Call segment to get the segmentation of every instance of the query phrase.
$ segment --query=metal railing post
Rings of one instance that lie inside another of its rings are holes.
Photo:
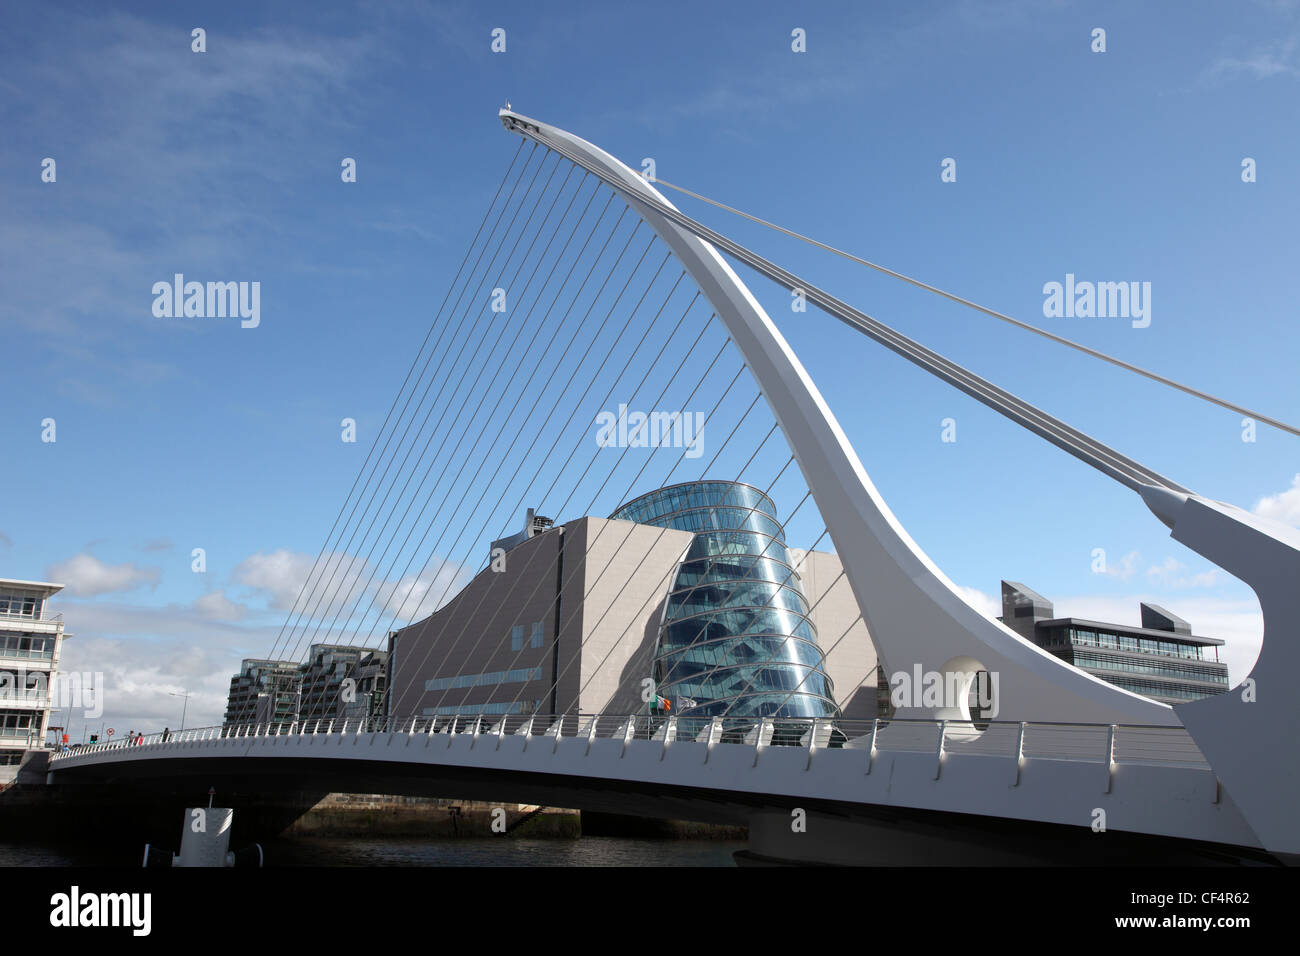
[[[716,743],[721,739],[722,733],[722,718],[716,716],[711,719],[706,740],[706,750],[704,763],[707,764]]]
[[[626,754],[628,744],[635,734],[635,715],[628,717],[627,721],[624,728],[622,749],[620,755],[621,760]]]
[[[1019,786],[1021,781],[1021,772],[1023,764],[1024,754],[1024,741],[1028,722],[1022,721],[1019,724],[1016,751],[1016,771],[1013,786]]]
[[[809,733],[809,739],[807,751],[807,758],[804,770],[808,771],[811,767],[813,756],[817,748],[816,744],[820,721],[818,718],[813,718]]]
[[[1114,769],[1115,765],[1114,758],[1117,724],[1109,725],[1106,761],[1107,767],[1107,781],[1105,791],[1106,794],[1112,793]]]
[[[756,767],[759,761],[759,757],[767,742],[770,736],[767,732],[769,727],[773,727],[773,720],[769,717],[762,717],[759,722],[756,733],[754,758],[752,766]]]
[[[676,739],[677,721],[677,716],[675,715],[669,717],[665,726],[665,731],[661,750],[660,761],[663,761],[670,743]]]

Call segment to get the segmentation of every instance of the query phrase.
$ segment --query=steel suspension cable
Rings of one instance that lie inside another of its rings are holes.
[[[563,669],[557,673],[549,688],[547,688],[547,693],[553,694],[557,691],[560,681],[568,672],[575,662],[581,659],[581,651],[589,641],[594,632],[594,628],[592,632],[586,639],[579,642],[578,653],[571,656],[570,659]],[[742,416],[738,421],[720,447],[718,452],[707,466],[706,465],[701,474],[702,476],[707,473],[717,459],[723,449],[729,444],[731,439],[742,425],[757,402],[759,396],[756,396],[754,401],[750,405]],[[640,477],[648,466],[654,455],[660,449],[657,445],[648,457],[646,462],[634,477],[625,491],[623,496],[624,500],[635,486]],[[606,562],[592,583],[590,590],[583,594],[582,601],[585,602],[586,598],[593,592],[611,565],[611,562]],[[552,604],[559,599],[564,590],[572,584],[577,571],[571,573],[567,579],[561,585],[555,599],[553,599]],[[588,552],[592,549],[599,539],[604,530],[610,526],[613,522],[606,522],[598,531],[596,535],[588,546]],[[741,368],[737,373],[729,385],[727,390],[720,399],[714,410],[721,405],[722,400],[730,393],[730,389],[743,371],[745,367],[743,364]],[[663,538],[668,530],[673,530],[666,527],[658,528],[658,533],[655,538],[653,544],[657,545]],[[619,544],[619,548],[623,546],[631,536],[632,532],[631,529]],[[708,369],[711,371],[718,358],[722,355],[721,349]],[[518,700],[520,691],[516,693],[512,706]],[[689,448],[685,448],[680,457],[683,459]],[[723,349],[732,341],[729,336],[727,342],[724,342]],[[534,710],[534,715],[540,712],[540,707]],[[554,640],[558,642],[560,635],[557,633]],[[644,555],[642,561],[638,563],[637,568],[644,562]],[[638,527],[634,523],[633,528]],[[629,450],[625,448],[624,453]],[[646,549],[648,554],[650,549]],[[575,701],[575,705],[579,702]]]
[[[466,514],[465,520],[456,536],[453,540],[453,547],[447,550],[450,552],[444,558],[434,576],[435,581],[441,572],[451,560],[451,553],[464,539],[464,535],[466,530],[481,506],[487,495],[491,489],[492,485],[489,481],[483,485],[483,489],[478,499]],[[489,446],[496,445],[502,449],[502,461],[504,462],[505,456],[510,452],[509,443],[501,443],[500,440],[510,420],[509,414],[502,422],[498,429],[497,433],[489,443]],[[431,557],[426,561],[424,566],[421,571],[421,576],[428,569],[428,565],[437,554],[442,541],[446,534],[447,529],[445,528],[433,545]],[[466,486],[462,494],[461,498],[452,510],[452,514],[456,513],[459,508],[463,505],[466,498],[469,494],[472,486],[472,482]],[[410,560],[413,561],[416,553],[420,552],[427,537],[429,531],[432,527],[432,522],[423,534]],[[666,255],[665,258],[652,278],[651,283],[655,281],[663,267],[667,262],[668,257]],[[495,513],[495,506],[485,521],[483,526],[478,533],[481,534],[486,528],[491,519],[491,515]],[[454,488],[455,481],[459,480],[460,475],[468,464],[468,458],[462,464],[460,471],[453,483]],[[446,591],[455,583],[453,579],[448,581],[448,584],[439,600],[446,595]],[[497,403],[498,407],[505,398],[506,393],[502,392],[498,397]],[[508,491],[509,483],[508,481],[506,489],[502,491],[501,500]],[[473,448],[477,448],[478,442],[482,440],[483,434],[477,439]],[[471,543],[470,550],[472,550],[474,542],[477,538],[471,538]],[[522,463],[516,469],[515,476],[522,468]],[[468,549],[464,558],[468,558],[469,552]],[[471,457],[472,455],[474,449],[471,449]],[[648,244],[647,251],[651,247]],[[483,471],[484,467],[478,470]],[[404,609],[405,601],[402,606]],[[635,308],[632,313],[635,314]],[[490,421],[491,415],[488,416]],[[538,330],[540,333],[540,326]]]
[[[502,489],[501,493],[493,507],[488,511],[488,517],[484,520],[483,524],[478,530],[470,539],[471,543],[470,552],[479,539],[486,530],[490,524],[492,516],[496,514],[509,491],[509,489],[522,470],[524,462],[528,461],[528,456],[532,449],[536,444],[540,436],[540,431],[534,438],[527,451],[520,457],[520,464]],[[630,310],[627,323],[624,324],[624,333],[630,325],[632,320],[635,316],[654,282],[668,261],[668,255],[664,259],[660,264],[654,276],[652,277],[651,284],[643,294],[637,304]],[[646,336],[662,314],[681,281],[684,276],[684,272],[673,285],[663,303],[647,328]],[[484,490],[479,499],[471,509],[470,515],[477,513],[491,486],[490,484],[484,487]],[[437,602],[440,608],[448,592],[454,583],[454,580],[449,580]],[[435,571],[433,576],[435,580],[451,559],[450,554],[447,555],[437,571]],[[456,540],[458,543],[464,539],[464,529],[468,526],[469,520],[467,517],[466,524],[462,526],[461,533]],[[394,621],[405,611],[405,601],[398,612],[394,616]],[[504,431],[505,422],[494,440],[499,440]],[[433,549],[435,556],[438,550],[438,542],[436,542]],[[524,423],[526,425],[527,421],[531,420],[531,410]],[[423,537],[419,545],[417,545],[417,552],[423,544]],[[469,551],[467,551],[464,558],[461,563],[469,557]],[[427,569],[427,561],[425,567],[421,572],[421,576]],[[517,513],[518,503],[514,508]],[[575,330],[574,338],[577,334],[577,330]],[[617,307],[617,299],[614,306]],[[480,567],[480,573],[484,569]],[[623,333],[620,332],[620,339]],[[646,335],[643,335],[643,342]],[[528,489],[525,489],[525,495]],[[532,411],[536,411],[535,407]]]
[[[610,387],[603,399],[602,404],[608,403],[619,383],[627,372],[636,356],[652,331],[659,316],[663,309],[667,305],[668,299],[665,299],[664,306],[661,307],[655,318],[648,326],[638,342],[629,355],[628,359]],[[557,435],[563,435],[572,422],[591,389],[596,383],[596,379],[593,377],[584,389],[582,394],[574,404],[567,420],[558,431]],[[570,452],[565,461],[558,470],[550,486],[542,496],[543,502],[558,482],[560,476],[564,474],[580,447],[585,435],[585,431],[579,438],[578,442]],[[541,473],[545,466],[546,462],[550,460],[551,453],[560,447],[556,443],[543,459],[540,463],[521,494],[519,499],[515,504],[513,511],[516,512],[522,503],[524,496],[528,494],[528,490],[536,480]],[[660,357],[669,342],[673,338],[688,314],[695,301],[698,300],[700,293],[696,292],[694,296],[674,328],[665,340],[664,346],[660,350]],[[627,321],[610,347],[611,352],[615,349],[626,333],[630,325],[633,315],[631,312]],[[637,393],[648,378],[651,371],[658,362],[658,357],[648,365],[646,372],[637,387],[633,390],[633,394]],[[585,363],[586,359],[595,345],[596,341],[594,336],[577,367],[580,370]],[[523,456],[522,460],[527,460],[528,456],[540,437],[540,433],[533,438],[535,439]],[[460,644],[459,642],[464,632],[464,627],[453,643],[451,650]],[[474,613],[470,616],[474,618],[486,597],[486,593],[480,600],[479,604]],[[682,273],[677,282],[673,287],[675,291],[677,285],[686,274]],[[426,653],[425,660],[422,664],[427,661],[428,655],[432,650],[432,644]],[[442,597],[445,598],[448,588],[443,591]],[[507,528],[503,527],[500,533],[504,534]],[[424,630],[422,629],[419,636],[423,638]],[[486,562],[484,567],[480,569],[479,574],[486,566]],[[590,314],[590,308],[587,313]],[[585,318],[582,324],[585,324]],[[575,338],[577,333],[575,330]]]
[[[430,379],[413,413],[411,418],[407,421],[401,436],[398,440],[398,444],[394,449],[393,455],[389,460],[388,464],[384,467],[384,471],[366,503],[357,524],[353,529],[347,543],[337,559],[334,563],[334,568],[328,580],[324,579],[324,569],[322,569],[322,577],[313,583],[312,593],[315,593],[317,589],[323,588],[311,610],[311,616],[314,616],[316,608],[318,607],[321,599],[329,588],[338,569],[344,558],[351,549],[351,543],[360,527],[360,522],[364,520],[380,489],[397,459],[397,453],[409,433],[411,425],[415,420],[414,416],[419,414],[419,410],[422,406],[430,388],[437,377],[437,371]],[[502,234],[501,240],[497,243],[491,259],[484,273],[483,279],[480,279],[477,289],[476,295],[481,294],[482,288],[482,284],[495,265],[505,244],[508,239],[518,218],[520,210],[528,201],[528,197],[532,195],[532,191],[536,184],[536,180],[542,169],[545,163],[545,159],[548,152],[544,150],[541,159],[533,173],[520,204],[515,209],[505,230]],[[470,334],[463,336],[459,335],[460,330],[464,324],[464,315],[457,324],[457,328],[450,338],[449,341],[459,341],[461,349],[452,363],[453,367],[459,360],[460,355],[473,336],[471,330]],[[531,164],[533,157],[531,153],[520,174],[520,179],[516,181],[515,187],[513,188],[506,207],[503,207],[503,213],[509,206],[513,200],[523,176],[528,170],[528,168]],[[486,252],[488,248],[492,246],[492,238],[500,224],[500,220],[493,228],[493,234],[489,236],[488,240],[480,254],[479,258],[471,274],[477,272],[478,262],[482,262],[482,257]],[[338,541],[341,545],[343,540],[343,533],[352,523],[352,518],[356,513],[356,509],[361,503],[359,498],[358,501],[354,504],[352,512],[340,533]],[[458,312],[465,293],[468,289],[468,284],[462,288],[461,294],[457,298],[456,304],[452,308],[453,312]],[[297,647],[301,642],[301,634],[295,644],[294,653],[296,656]],[[395,423],[394,428],[389,437],[390,442],[394,433],[395,434],[397,425]],[[429,361],[432,359],[432,352],[430,358],[426,360],[425,369],[427,369]],[[416,384],[418,388],[419,381],[423,379],[423,369],[420,378]],[[295,624],[295,628],[290,633],[291,638],[297,629]],[[303,613],[307,613],[307,608],[305,604],[303,608]],[[405,418],[405,408],[402,417]],[[408,403],[409,408],[409,398]]]
[[[592,507],[603,491],[605,487],[611,479],[626,456],[631,447],[630,445],[622,450],[618,458],[611,467],[610,471],[593,496],[591,502],[588,506],[588,511]],[[567,506],[579,487],[581,487],[582,481],[593,465],[602,449],[598,448],[596,453],[592,457],[591,461],[588,463],[587,467],[577,481],[573,483],[573,488],[556,513],[561,514]],[[648,379],[651,373],[666,350],[668,345],[671,341],[671,334],[661,348],[658,356],[647,367],[641,381],[633,392],[632,397],[636,395]],[[518,580],[511,582],[510,589],[506,595],[502,598],[498,608],[498,614],[501,607],[505,606],[510,596],[518,585]],[[480,630],[479,635],[475,643],[474,648],[475,650],[490,629],[491,623],[495,621],[496,615],[494,614],[492,619],[489,623],[489,626]],[[700,331],[691,347],[692,351],[700,341],[710,325],[706,322]],[[539,589],[541,582],[540,579],[533,591],[523,605],[525,607],[529,606],[536,595],[538,587]],[[680,365],[675,371],[660,396],[660,401],[676,377],[677,373],[681,371]],[[463,636],[465,629],[468,625],[468,621],[462,628],[448,653],[456,647]],[[725,349],[727,343],[725,341],[709,367],[710,372],[717,360]],[[698,294],[691,302],[683,316],[682,320],[679,320],[677,328],[680,328],[682,322],[689,313],[690,309],[698,297]],[[493,651],[493,657],[496,653],[504,643],[505,636],[503,632],[503,637],[499,640],[497,648]],[[443,695],[435,704],[435,708],[440,707],[446,696],[446,691]],[[426,661],[428,655],[432,650],[434,645],[431,643],[429,648],[426,652]],[[593,542],[599,538],[599,531]],[[518,624],[517,620],[511,624]],[[579,437],[579,443],[583,439]],[[557,554],[556,563],[559,559]],[[677,331],[675,327],[674,334]],[[545,496],[543,496],[543,501],[545,500]],[[555,485],[553,481],[552,487]],[[656,447],[655,451],[659,450]]]
[[[272,646],[270,658],[274,659],[274,654],[294,613],[305,591],[307,584],[311,579],[322,556],[327,548],[342,515],[370,461],[379,442],[379,438],[383,433],[401,396],[405,391],[409,378],[419,362],[419,359],[430,339],[448,299],[458,283],[465,266],[471,255],[498,199],[517,161],[523,146],[522,139],[488,207],[452,281],[442,303],[435,312],[434,318],[426,332],[425,338],[415,356],[380,428],[371,444],[366,457],[358,471],[357,476],[334,520],[324,542],[299,590],[298,594],[290,608],[288,613]],[[508,199],[498,215],[498,220],[508,204]],[[406,412],[404,406],[399,418]],[[537,149],[537,144],[533,143],[533,151]],[[409,395],[406,403],[409,404]]]
[[[517,250],[520,243],[528,232],[528,228],[536,214],[538,208],[540,207],[542,198],[545,196],[547,187],[554,176],[559,167],[558,161],[552,168],[547,180],[538,196],[538,198],[514,243],[508,256],[506,262],[502,267],[503,273],[508,267],[509,263],[513,260],[514,254]],[[370,521],[362,537],[362,545],[369,537],[370,532],[387,502],[389,497],[396,486],[396,480],[402,473],[413,449],[415,445],[411,445],[406,451],[401,464],[398,468],[398,474],[390,484],[373,516],[371,516]],[[356,554],[352,553],[352,541],[355,540],[356,531],[360,531],[360,523],[350,537],[348,543],[344,549],[347,557],[347,569],[344,573],[343,578],[330,594],[323,613],[327,614],[329,607],[337,598],[339,590],[347,583],[347,576],[352,573],[352,569],[355,565],[357,558]],[[540,225],[539,229],[530,242],[523,261],[526,261],[541,234]],[[461,369],[461,375],[453,392],[458,389],[460,384],[468,373],[469,367],[468,365]],[[552,201],[545,218],[549,218],[559,197],[558,193]],[[318,633],[323,622],[323,617],[308,641],[308,645],[314,640],[315,634]],[[326,585],[326,592],[329,592],[329,584],[332,583],[336,574],[331,574],[329,581]],[[362,521],[365,521],[365,515],[369,513],[369,503],[362,514]],[[312,612],[312,617],[315,617],[316,609],[320,607],[320,598],[317,603]],[[371,503],[373,503],[374,497],[377,496],[379,488],[377,487],[371,499]],[[479,315],[481,318],[484,306],[480,306]],[[409,432],[410,425],[408,424],[406,432],[403,436],[403,442],[405,439],[405,434]],[[432,406],[430,412],[426,414],[425,421],[428,421],[428,415],[432,413]],[[542,165],[539,165],[537,173],[541,173]],[[320,597],[324,598],[324,592]],[[534,183],[536,178],[536,173],[534,177]],[[298,639],[301,643],[302,638]],[[480,293],[482,288],[480,284]],[[337,572],[337,566],[335,570]]]
[[[575,339],[581,328],[585,326],[586,322],[599,302],[602,295],[611,278],[616,274],[619,265],[639,230],[642,224],[638,218],[632,232],[628,237],[611,268],[610,274],[605,278],[592,301],[577,329],[575,330],[573,338]],[[654,243],[654,238],[652,235],[645,247],[641,252],[636,264],[631,271],[614,301],[611,305],[609,310],[611,318],[615,308],[617,308],[618,304],[626,293],[644,261],[647,254]],[[608,247],[609,239],[607,239],[603,248],[585,278],[583,284],[574,300],[575,305],[582,290],[586,285],[602,257],[606,248]],[[635,314],[635,310],[629,313],[627,321],[624,326],[623,332],[620,332],[619,339],[625,333]],[[666,253],[656,270],[655,275],[656,277],[666,264],[669,257]],[[590,352],[596,343],[594,336],[585,355],[584,353],[583,361],[585,362],[586,354],[590,354]],[[572,304],[567,312],[566,310],[566,317],[572,310]],[[421,574],[427,570],[427,563]],[[394,623],[398,617],[395,614]],[[622,216],[619,221],[621,224]],[[450,586],[451,582],[449,582],[448,589]],[[570,420],[573,418],[571,414]],[[444,598],[446,592],[444,591]]]
[[[583,318],[580,322],[570,342],[575,339],[578,333],[585,324],[599,300],[610,280],[617,271],[619,266],[639,231],[642,224],[638,218],[634,226],[616,257],[613,264],[610,268],[609,274],[601,284],[591,304],[588,308]],[[619,229],[628,211],[625,207],[608,235],[605,239],[582,283],[575,295],[574,301],[569,306],[561,322],[562,323],[567,320],[572,311],[573,307],[581,297],[582,292],[594,274],[609,247],[610,243],[617,234]],[[652,236],[641,253],[640,257],[625,283],[623,288],[611,309],[611,315],[613,309],[626,291],[631,282],[644,259],[646,254],[653,245],[654,241],[654,237]],[[393,626],[405,609],[405,603],[411,598],[409,593],[395,614],[389,626],[390,632]],[[602,221],[609,206],[608,200],[599,219],[597,225]],[[428,569],[428,561],[425,566],[421,571],[421,576]],[[422,538],[420,545],[417,545],[416,551],[418,552],[423,543],[424,538]],[[628,318],[628,323],[630,323],[632,317],[630,314]],[[612,200],[614,194],[611,193],[609,199]],[[588,345],[588,352],[592,346]],[[592,344],[596,341],[593,337]],[[584,243],[584,252],[586,247]]]
[[[483,404],[487,397],[493,390],[493,384],[498,378],[483,376],[484,388],[483,393],[474,411],[469,415],[464,428],[459,438],[443,445],[430,461],[411,500],[407,503],[406,507],[389,541],[378,561],[373,566],[369,578],[363,587],[344,625],[345,629],[350,624],[355,613],[369,591],[370,599],[361,619],[363,623],[378,594],[370,590],[370,586],[384,561],[392,545],[410,513],[410,509],[414,506],[420,492],[434,468],[443,449],[460,449],[465,438],[468,434],[477,418]],[[556,234],[552,234],[531,273],[525,282],[520,293],[520,299],[532,302],[522,322],[518,324],[519,330],[516,334],[514,340],[508,348],[499,365],[498,372],[503,371],[511,366],[510,359],[519,341],[522,337],[522,332],[529,324],[536,303],[527,297],[527,293],[549,250],[555,239]],[[485,432],[481,432],[478,438],[467,454],[462,456],[460,469],[448,488],[447,494],[438,510],[429,521],[430,526],[435,522],[443,507],[464,470],[472,459]],[[592,195],[588,198],[587,203],[564,243],[559,253],[561,259],[576,234],[597,192],[593,191]],[[417,468],[435,437],[439,435],[442,422],[441,418],[431,431],[419,458],[416,463]],[[507,321],[502,323],[498,336],[491,349],[491,354],[495,354],[497,347],[504,338],[506,329],[517,323]],[[506,394],[506,390],[497,390],[498,394],[497,400],[492,409],[487,415],[486,422],[490,422],[495,414]],[[392,561],[394,568],[410,540],[410,536],[415,532],[413,525]],[[581,191],[581,184],[571,199],[569,205],[561,216],[559,222],[562,223]],[[421,513],[426,509],[429,502],[431,502],[441,480],[441,476],[431,489]],[[542,325],[538,325],[533,333],[533,337],[524,349],[524,355],[535,341]],[[409,476],[407,482],[394,505],[394,510],[405,495],[406,488],[410,483]],[[389,523],[390,515],[379,532],[381,538]],[[339,616],[336,612],[335,621],[331,625],[331,630],[336,625]],[[559,258],[554,266],[552,266],[551,275],[558,264]],[[367,555],[366,564],[370,564],[369,555]],[[541,229],[545,229],[546,224],[544,221]],[[496,437],[500,437],[501,431],[499,430]],[[541,291],[545,292],[545,283]],[[491,357],[486,362],[491,363]],[[470,399],[466,398],[466,405]],[[549,275],[546,282],[550,281]],[[489,441],[489,447],[493,444]]]
[[[448,494],[436,512],[434,518],[427,522],[425,531],[420,540],[416,545],[401,574],[397,579],[399,581],[404,580],[411,569],[411,565],[417,555],[420,553],[428,534],[446,502],[446,498],[450,498],[450,488]],[[623,219],[619,218],[610,234],[607,238],[591,268],[584,279],[577,292],[576,295],[580,296],[583,289],[593,273],[609,242],[617,232],[618,227]],[[559,299],[559,295],[563,290],[563,284],[552,301],[551,307],[548,308],[546,316],[543,317],[542,323],[538,325],[533,337],[523,351],[528,354],[553,310],[555,304]],[[391,631],[393,624],[405,614],[407,602],[409,602],[414,591],[408,591],[403,599],[396,612],[394,612],[393,617],[387,630]],[[608,200],[591,234],[584,244],[583,248],[579,252],[575,264],[580,261],[582,256],[591,240],[591,236],[595,236],[595,229],[599,227],[600,223],[608,209],[609,201]],[[535,404],[531,405],[524,405],[522,401],[522,395],[521,395],[516,407],[527,409],[529,413],[527,417],[520,427],[521,431],[531,419],[532,414],[539,410],[539,406]],[[544,366],[551,349],[558,342],[558,338],[552,338],[548,343],[541,356],[537,361],[537,365]],[[494,445],[501,437],[510,420],[509,415],[499,426],[497,434],[489,446]],[[440,565],[438,569],[434,571],[433,578],[434,583],[450,561],[451,561],[450,552]],[[572,310],[572,303],[558,322],[556,331],[563,327]],[[366,636],[367,643],[373,637],[375,628],[383,617],[377,617]],[[507,483],[506,490],[502,492],[502,495],[493,508],[488,514],[495,514],[499,507],[509,486]],[[422,578],[428,569],[428,560],[421,569],[417,578],[417,584],[419,578]],[[442,535],[435,544],[429,561],[436,555],[438,546],[441,542]],[[540,436],[540,433],[535,434],[529,450],[534,447]],[[505,398],[506,393],[503,392],[497,403],[498,407]],[[404,543],[400,553],[406,551],[406,544],[409,543],[409,533],[408,538]],[[486,461],[479,471],[483,472],[487,472]],[[428,594],[428,589],[426,589],[425,594],[421,599],[422,602]],[[635,228],[633,234],[629,236],[628,244],[635,234]],[[478,504],[470,513],[472,514],[477,511]],[[414,610],[418,612],[420,602],[417,602],[417,606]],[[502,446],[504,451],[508,451],[508,446]],[[447,584],[449,588],[454,580],[454,579]],[[576,338],[577,332],[575,329],[574,337]],[[626,251],[627,246],[625,243],[624,252]],[[501,460],[504,462],[504,452]],[[612,200],[613,194],[608,198]],[[431,493],[428,500],[432,499]],[[617,259],[614,267],[617,267]],[[567,284],[568,278],[567,276],[565,282]],[[482,530],[486,530],[486,524]],[[495,414],[495,407],[492,413]],[[431,582],[430,587],[431,589],[433,581]],[[426,511],[428,501],[426,501]],[[489,420],[492,417],[490,413]],[[527,456],[525,452],[525,461]],[[518,470],[515,471],[517,476]],[[621,261],[621,253],[619,258]]]
[[[551,138],[538,138],[538,134],[516,123],[512,128],[544,144],[597,175],[622,192],[634,206],[652,211],[727,253],[791,291],[801,291],[806,299],[836,318],[1021,425],[1131,489],[1139,492],[1146,484],[1190,495],[1187,489],[1027,403],[835,297],[685,215],[663,201],[647,197],[608,176],[599,167]]]
[[[1231,402],[1036,326],[947,291],[938,287],[753,215],[656,177],[654,182],[787,236],[811,245],[901,281],[1089,356],[1226,409],[1248,416],[1294,435],[1300,435],[1299,428]]]
[[[641,605],[636,614],[632,616],[633,624],[629,624],[620,637],[618,641],[611,645],[605,655],[592,671],[586,682],[583,683],[579,689],[578,697],[581,701],[582,694],[601,669],[631,627],[640,620],[641,615],[650,601],[662,597],[660,594],[652,592],[651,596]],[[702,583],[696,584],[685,592],[686,597],[703,588],[713,585],[706,585],[702,582],[708,579],[708,575],[716,566],[717,562],[723,555],[719,553],[708,558],[708,565],[705,570],[700,579]],[[744,466],[738,471],[736,481],[739,481],[745,470],[751,464],[758,453],[770,438],[773,433],[778,429],[775,423],[772,428],[759,444]],[[792,454],[782,466],[776,475],[764,490],[764,496],[769,495],[772,489],[791,464],[796,460]],[[601,617],[592,628],[591,633],[594,633],[600,624],[621,595],[623,589],[620,589],[619,593],[610,603]],[[665,613],[665,618],[659,629],[659,632],[656,638],[656,646],[662,642],[662,635],[663,629],[667,624],[667,618]],[[641,561],[629,576],[628,580],[629,584],[650,552],[647,550]],[[744,512],[747,515],[751,515],[757,510],[757,506],[752,506]],[[702,628],[688,646],[694,646],[699,636],[704,632]],[[669,572],[670,575],[678,571],[678,567],[673,567]],[[731,529],[714,529],[712,530],[727,531]],[[704,676],[706,680],[712,673],[709,674]],[[658,685],[656,684],[655,690],[658,691]],[[681,603],[685,603],[684,597]],[[705,473],[709,470],[706,468]]]

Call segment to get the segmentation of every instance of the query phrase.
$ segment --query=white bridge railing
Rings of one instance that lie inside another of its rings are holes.
[[[300,735],[466,735],[503,738],[507,736],[671,741],[678,740],[756,748],[784,746],[813,750],[845,749],[936,754],[962,754],[1211,769],[1188,733],[1180,727],[1033,722],[894,719],[855,720],[731,717],[668,717],[652,715],[479,715],[438,717],[332,718],[235,724],[140,735],[89,745],[71,745],[50,755],[53,762],[105,752],[167,747],[184,743]]]

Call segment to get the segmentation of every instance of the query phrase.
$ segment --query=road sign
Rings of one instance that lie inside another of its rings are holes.
[[[113,728],[108,728],[106,731],[107,736],[113,736],[115,732]]]

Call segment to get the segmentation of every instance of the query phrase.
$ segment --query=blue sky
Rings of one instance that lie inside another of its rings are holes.
[[[176,724],[179,689],[191,689],[190,723],[216,723],[238,659],[267,653],[517,146],[495,118],[503,103],[591,139],[635,166],[653,156],[659,176],[1286,421],[1300,419],[1293,289],[1296,246],[1300,6],[1293,2],[830,4],[792,14],[784,4],[656,4],[649,7],[416,4],[227,4],[55,3],[12,10],[0,46],[0,317],[10,358],[3,381],[0,574],[69,583],[57,600],[69,623],[65,667],[107,674],[106,720],[128,725]],[[984,608],[1006,576],[1056,599],[1058,611],[1136,623],[1138,600],[1155,600],[1230,643],[1235,678],[1252,662],[1261,624],[1249,589],[1175,543],[1132,494],[819,313],[792,314],[785,292],[755,278],[752,285],[813,375],[886,499],[923,549]],[[681,207],[888,323],[1203,494],[1298,522],[1297,440],[1263,426],[1245,443],[1239,418],[672,194]],[[150,287],[180,271],[191,278],[261,282],[261,324],[155,318]],[[1044,318],[1043,283],[1078,279],[1151,282],[1151,326],[1116,318]],[[807,546],[822,530],[810,508],[790,523],[791,545]],[[782,463],[775,453],[744,476],[765,485]],[[787,511],[803,492],[787,479],[773,491]],[[358,443],[338,440],[343,417],[358,421]],[[340,182],[341,158],[357,159],[357,183]],[[449,554],[446,582],[475,569]],[[719,460],[715,475],[734,477],[744,458]],[[192,28],[207,30],[207,53],[191,53]],[[57,160],[57,182],[41,182],[42,158]],[[956,159],[957,181],[940,182],[940,162]],[[1257,182],[1241,182],[1242,158],[1256,160]],[[506,29],[506,52],[490,51],[492,29]],[[792,29],[806,30],[807,53],[791,51]],[[194,547],[206,549],[207,572],[191,572]],[[1106,53],[1089,50],[1095,27],[1106,29]],[[946,417],[957,421],[957,442],[939,441]],[[1093,572],[1093,549],[1105,549],[1109,573]],[[41,442],[45,418],[56,420],[57,442]]]

